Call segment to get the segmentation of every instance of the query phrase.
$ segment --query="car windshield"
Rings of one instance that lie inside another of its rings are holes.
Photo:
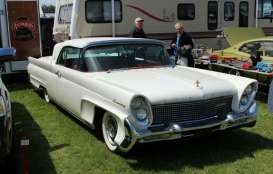
[[[107,46],[91,47],[87,49],[84,53],[83,58],[83,71],[90,72],[102,71],[113,70],[123,69],[144,68],[159,67],[171,65],[170,59],[166,53],[164,46],[160,45],[152,44],[126,44],[122,45],[111,45]]]
[[[258,51],[264,52],[264,56],[266,56],[273,57],[273,42],[271,41],[257,41],[253,42],[247,43],[243,45],[242,46],[239,50],[243,52],[251,54],[252,53],[254,53]]]

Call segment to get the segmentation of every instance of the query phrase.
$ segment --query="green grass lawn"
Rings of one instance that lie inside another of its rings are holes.
[[[15,173],[21,173],[22,164],[20,160],[19,139],[24,136],[30,139],[29,155],[30,165],[30,170],[32,174],[55,174],[53,173],[63,174],[129,173],[180,173],[209,174],[222,173],[220,174],[242,173],[253,174],[262,173],[273,174],[273,115],[267,112],[266,104],[259,102],[259,119],[256,126],[252,128],[237,130],[205,137],[200,137],[192,139],[169,141],[138,145],[133,151],[125,155],[120,155],[109,152],[103,142],[100,134],[93,131],[85,126],[53,104],[48,104],[43,100],[33,90],[29,85],[16,85],[16,87],[9,86],[12,102],[16,140],[16,144],[13,157],[16,162],[12,165],[16,169]]]

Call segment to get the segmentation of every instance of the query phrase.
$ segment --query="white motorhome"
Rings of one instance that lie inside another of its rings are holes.
[[[56,7],[54,27],[53,32],[55,40],[58,42],[69,39],[98,36],[127,36],[133,25],[134,18],[139,16],[145,19],[144,30],[149,37],[168,40],[173,37],[174,29],[174,22],[181,21],[187,31],[191,33],[194,38],[205,38],[214,37],[225,27],[237,26],[240,27],[254,27],[258,24],[259,27],[267,27],[267,32],[273,30],[272,15],[272,0],[258,0],[258,4],[253,0],[173,0],[169,1],[165,0],[114,0],[114,7],[111,0],[56,0]],[[256,22],[256,4],[259,7],[258,19]],[[112,6],[114,10],[115,22],[112,22]]]

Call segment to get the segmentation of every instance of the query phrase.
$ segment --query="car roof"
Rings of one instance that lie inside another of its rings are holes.
[[[265,37],[265,35],[262,29],[261,28],[245,27],[225,27],[223,31],[227,37],[226,38],[229,44],[232,46],[236,45],[247,40],[250,40],[258,38]]]
[[[235,45],[228,48],[234,47],[237,47],[246,43],[258,41],[273,41],[273,36],[269,36],[267,37],[256,38],[254,39],[246,40]]]
[[[60,47],[69,46],[79,48],[83,48],[87,47],[91,45],[101,44],[118,43],[140,43],[138,42],[145,43],[150,43],[159,44],[163,44],[163,42],[158,40],[151,39],[135,38],[117,37],[94,37],[90,38],[85,38],[69,40],[63,42],[58,44]]]
[[[254,38],[256,39],[247,40],[240,43],[243,43],[255,41],[273,41],[273,37],[272,36],[268,36],[269,37]]]

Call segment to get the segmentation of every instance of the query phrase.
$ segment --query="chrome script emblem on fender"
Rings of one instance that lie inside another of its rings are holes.
[[[194,83],[196,86],[196,87],[200,87],[200,81],[198,80]]]

